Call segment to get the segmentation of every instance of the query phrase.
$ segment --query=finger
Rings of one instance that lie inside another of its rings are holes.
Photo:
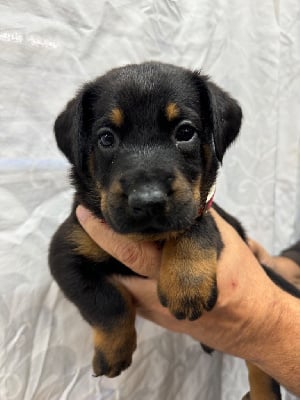
[[[223,219],[214,209],[210,211],[217,224],[219,230],[221,234],[224,245],[233,250],[235,247],[236,253],[235,255],[232,251],[229,253],[225,251],[221,253],[221,260],[223,255],[230,254],[231,262],[233,261],[233,256],[237,255],[241,251],[243,247],[251,250],[251,254],[261,263],[272,267],[273,263],[272,258],[266,250],[260,244],[256,242],[251,239],[248,240],[248,247],[241,239],[238,234],[236,230]]]
[[[269,265],[271,263],[272,265],[272,260],[270,255],[263,246],[262,246],[257,242],[251,239],[249,239],[248,242],[248,244],[251,250],[255,256],[261,263]]]
[[[136,277],[128,276],[130,277],[117,277],[120,281],[129,291],[132,295],[136,302],[137,307],[142,308],[155,308],[157,304],[160,304],[157,293],[157,281],[153,279],[147,279]]]
[[[93,240],[104,250],[137,273],[144,276],[151,277],[157,276],[161,257],[161,252],[153,242],[134,242],[129,238],[114,231],[104,222],[94,217],[87,209],[82,206],[78,206],[76,210],[76,215],[81,225]]]
[[[250,248],[257,258],[259,258],[259,254],[260,255],[262,254],[264,249],[262,247],[259,243],[254,240],[249,238],[248,240],[248,244]]]

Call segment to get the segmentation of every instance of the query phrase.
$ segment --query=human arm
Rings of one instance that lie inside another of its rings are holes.
[[[127,287],[134,297],[140,315],[170,330],[187,334],[199,341],[213,348],[248,360],[255,364],[293,392],[299,395],[300,391],[299,377],[300,373],[300,302],[277,287],[270,281],[248,247],[240,238],[232,227],[212,211],[214,217],[219,229],[225,246],[220,258],[217,271],[217,284],[219,293],[217,303],[211,312],[206,313],[199,319],[195,321],[179,321],[169,313],[168,309],[162,307],[157,297],[156,286],[156,279],[159,272],[160,258],[161,254],[155,243],[132,242],[129,238],[116,234],[105,223],[101,223],[89,215],[79,218],[82,225],[89,234],[103,249],[138,273],[151,278],[147,280],[134,277],[122,279],[123,284]]]

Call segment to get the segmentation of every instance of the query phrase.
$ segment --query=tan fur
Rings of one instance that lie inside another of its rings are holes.
[[[120,128],[124,123],[124,115],[123,111],[119,108],[114,108],[111,112],[110,116],[111,122],[115,125]]]
[[[108,206],[107,197],[107,193],[106,191],[102,191],[101,194],[101,199],[100,204],[102,212],[103,213],[106,215],[108,214]]]
[[[126,306],[126,313],[119,319],[115,319],[113,326],[105,327],[93,326],[93,338],[95,353],[93,363],[93,368],[96,375],[100,375],[101,373],[99,362],[99,354],[104,357],[105,361],[111,368],[107,376],[113,377],[116,376],[116,369],[119,363],[125,362],[129,366],[131,363],[132,355],[136,347],[135,314],[135,308],[131,296],[125,287],[119,283],[113,276],[110,281],[118,290],[125,302]]]
[[[193,201],[197,209],[201,203],[201,176],[199,176],[191,185],[188,181],[180,171],[176,170],[175,173],[175,179],[172,185],[172,190],[174,191],[175,195],[179,202]]]
[[[175,171],[175,177],[174,181],[172,185],[172,191],[174,192],[174,196],[177,198],[178,202],[188,202],[192,201],[195,203],[195,207],[198,208],[200,204],[200,177],[191,185],[180,171]],[[154,234],[146,234],[132,233],[125,235],[135,241],[160,241],[165,240],[174,239],[183,232],[177,231],[170,231]],[[101,209],[105,215],[109,215],[108,200],[108,192],[104,191],[99,188],[99,198],[101,198]],[[113,195],[116,200],[123,195],[123,191],[121,185],[119,181],[114,181],[109,189],[109,193]],[[112,207],[112,200],[110,200],[110,204]]]
[[[172,184],[172,189],[176,198],[178,201],[187,200],[192,200],[193,192],[192,188],[190,184],[184,176],[179,170],[175,170],[175,178]]]
[[[201,201],[200,189],[201,187],[201,176],[200,176],[193,182],[192,187],[192,189],[194,201],[196,204],[200,205]]]
[[[118,198],[118,197],[122,196],[123,192],[121,185],[119,181],[114,181],[110,187],[109,189],[109,193],[113,195],[117,200]],[[109,215],[108,200],[108,192],[105,190],[100,190],[101,194],[101,208],[102,212],[106,215]],[[110,204],[112,207],[112,200],[110,200]]]
[[[277,395],[273,392],[272,387],[272,378],[253,364],[249,362],[246,362],[248,370],[249,381],[250,385],[250,400],[279,400]]]
[[[109,258],[109,255],[93,241],[83,229],[78,225],[74,224],[72,229],[69,235],[69,239],[75,247],[74,251],[78,254],[84,256],[89,259],[100,262],[105,260]]]
[[[115,194],[116,195],[121,195],[123,194],[123,190],[119,181],[114,181],[111,185],[109,190],[110,192]]]
[[[170,311],[174,313],[183,312],[187,315],[187,318],[191,318],[195,309],[195,304],[197,304],[198,310],[201,314],[209,303],[216,281],[216,273],[217,257],[216,252],[213,248],[209,249],[201,249],[192,239],[184,237],[180,237],[175,240],[170,240],[164,244],[158,287],[159,293],[166,297]],[[194,305],[189,304],[189,299],[193,300]]]
[[[180,115],[180,110],[177,104],[172,102],[171,102],[167,104],[165,111],[166,116],[169,122],[170,122],[175,119]]]

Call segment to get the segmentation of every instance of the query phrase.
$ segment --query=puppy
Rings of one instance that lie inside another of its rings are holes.
[[[95,351],[93,365],[95,375],[117,376],[131,364],[132,355],[136,347],[135,309],[130,295],[114,276],[134,274],[131,270],[114,259],[94,243],[83,230],[76,219],[75,210],[78,204],[82,204],[93,212],[95,216],[105,220],[116,232],[133,237],[137,240],[163,241],[162,260],[157,290],[160,301],[176,318],[194,320],[200,317],[203,312],[211,310],[217,300],[216,267],[223,244],[216,225],[208,210],[212,202],[218,168],[226,150],[238,135],[242,118],[241,108],[235,100],[200,73],[171,65],[151,62],[114,69],[92,82],[85,85],[67,105],[55,122],[55,134],[58,146],[72,164],[71,179],[76,191],[71,213],[55,234],[50,245],[49,262],[52,274],[67,298],[77,306],[83,317],[93,329]],[[265,384],[260,378],[263,373],[252,367],[251,400],[268,399],[280,399],[279,389],[268,376]],[[245,240],[245,235],[237,221],[223,212],[224,217],[235,226]]]

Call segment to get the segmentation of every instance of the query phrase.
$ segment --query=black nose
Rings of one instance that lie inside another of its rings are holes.
[[[134,217],[138,218],[142,218],[156,216],[164,212],[167,200],[167,193],[162,189],[158,187],[150,185],[147,185],[138,189],[133,189],[128,198],[128,203],[130,212]]]

